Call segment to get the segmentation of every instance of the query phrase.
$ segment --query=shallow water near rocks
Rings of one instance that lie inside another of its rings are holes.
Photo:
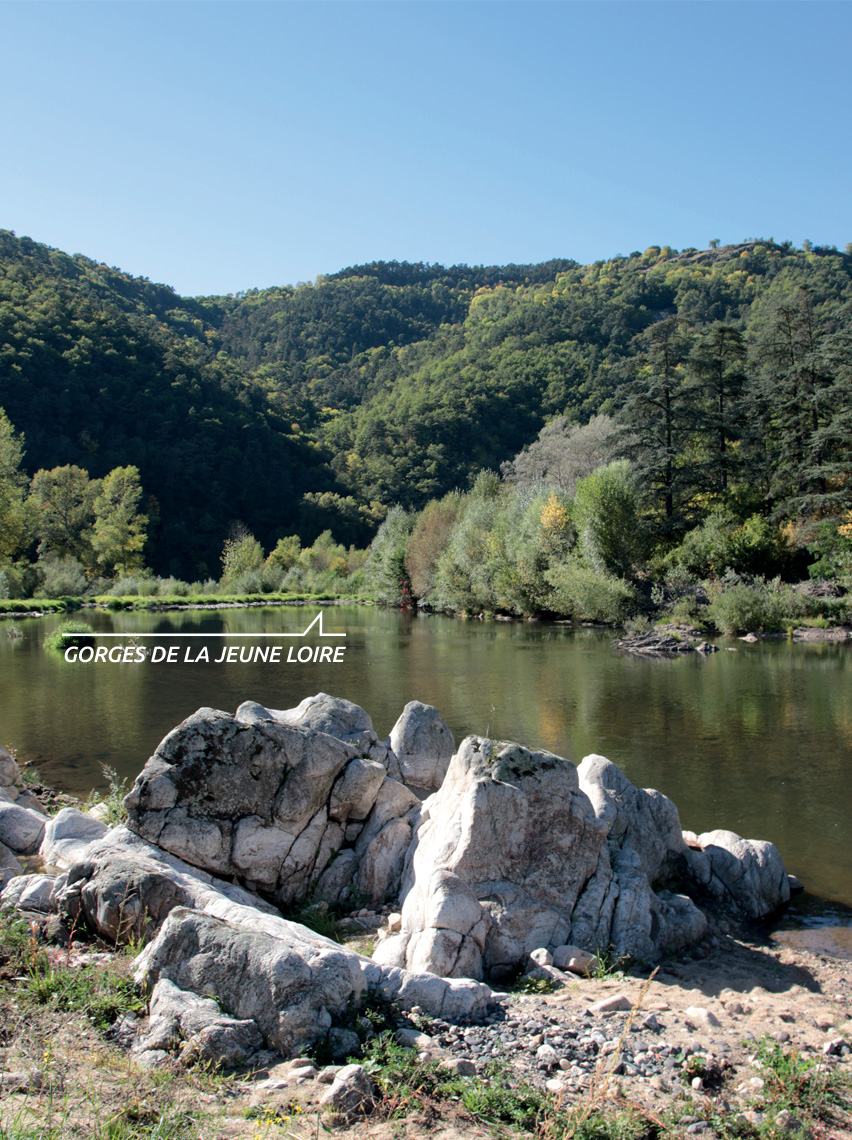
[[[303,632],[319,610],[312,607],[157,613],[87,611],[79,616],[101,633],[124,633],[128,639],[99,641],[104,646],[137,643],[177,647],[174,664],[69,663],[41,646],[45,637],[64,617],[16,620],[22,638],[8,637],[9,623],[0,623],[0,742],[17,748],[21,761],[34,761],[46,782],[79,796],[105,784],[101,764],[132,780],[166,732],[203,704],[231,711],[250,698],[273,708],[290,708],[307,695],[323,690],[365,706],[380,736],[386,736],[406,702],[414,698],[436,706],[459,739],[474,732],[551,750],[576,763],[591,751],[609,757],[638,785],[659,788],[677,803],[683,827],[699,832],[718,827],[773,841],[809,891],[794,905],[783,926],[836,945],[835,953],[852,951],[852,812],[852,646],[720,640],[721,652],[708,657],[690,653],[673,660],[640,658],[613,651],[610,632],[559,625],[469,621],[356,606],[329,606],[322,609],[325,631],[346,634],[346,638],[282,637]],[[281,645],[281,663],[214,663],[225,647]],[[339,663],[286,664],[288,652],[307,645],[346,646]],[[203,646],[208,648],[210,663],[190,663]]]

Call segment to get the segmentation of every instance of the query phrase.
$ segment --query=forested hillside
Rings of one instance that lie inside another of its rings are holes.
[[[222,543],[231,520],[243,518],[267,538],[299,526],[299,499],[304,492],[333,486],[333,477],[315,445],[302,435],[288,397],[253,382],[241,365],[221,350],[218,335],[198,302],[181,298],[167,288],[0,231],[0,402],[16,431],[24,433],[27,472],[73,464],[99,478],[118,465],[135,465],[140,472],[150,525],[146,558],[165,573],[218,574]]]
[[[310,542],[326,527],[343,543],[366,543],[388,507],[398,503],[411,510],[513,459],[549,421],[583,424],[598,413],[616,414],[639,486],[642,508],[659,537],[675,540],[721,502],[772,518],[839,517],[852,506],[848,453],[851,421],[850,326],[851,254],[758,240],[704,251],[657,248],[583,267],[567,260],[503,268],[384,263],[351,267],[315,282],[224,297],[182,299],[168,288],[0,231],[0,405],[23,440],[25,474],[74,464],[97,480],[119,466],[138,468],[147,520],[146,564],[163,573],[218,575],[222,542],[239,521],[269,549],[290,533]],[[30,528],[29,544],[13,556],[36,558],[38,534]]]

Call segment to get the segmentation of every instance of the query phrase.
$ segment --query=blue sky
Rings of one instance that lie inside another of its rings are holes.
[[[221,293],[306,280],[351,264],[380,259],[500,264],[570,257],[584,262],[663,243],[680,248],[761,236],[844,246],[852,240],[849,46],[852,41],[852,5],[842,2],[457,2],[270,2],[60,3],[7,0],[0,4],[2,160],[0,164],[0,227],[172,285],[182,294]]]

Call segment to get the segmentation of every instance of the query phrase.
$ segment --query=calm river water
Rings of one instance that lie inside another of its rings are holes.
[[[78,795],[103,784],[103,763],[132,779],[167,731],[201,705],[233,711],[246,698],[283,709],[320,690],[348,698],[368,709],[379,736],[386,736],[407,700],[418,699],[436,706],[457,736],[485,734],[551,750],[575,762],[595,751],[616,762],[636,785],[658,787],[677,803],[683,826],[698,832],[718,827],[773,841],[809,890],[790,918],[848,927],[852,893],[852,646],[719,642],[723,652],[704,658],[694,653],[673,661],[641,659],[613,652],[608,632],[551,625],[478,622],[353,606],[323,608],[324,630],[347,634],[336,639],[235,636],[303,631],[318,610],[306,607],[179,613],[84,613],[99,633],[157,634],[138,643],[177,647],[175,664],[70,664],[42,647],[42,640],[63,618],[18,620],[22,639],[7,637],[8,623],[0,625],[0,743],[16,746],[20,760],[34,760],[46,781]],[[225,646],[282,645],[281,664],[213,663]],[[286,664],[287,651],[307,645],[346,645],[342,663]],[[211,663],[188,663],[204,645]],[[177,637],[191,633],[234,637]]]

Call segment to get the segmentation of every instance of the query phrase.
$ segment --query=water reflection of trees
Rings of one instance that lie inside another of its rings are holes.
[[[417,699],[436,705],[458,738],[478,732],[554,751],[575,762],[595,751],[617,762],[637,785],[659,787],[678,804],[684,825],[699,830],[719,825],[777,842],[792,867],[840,898],[852,892],[852,785],[848,779],[852,746],[848,646],[737,645],[738,652],[660,662],[621,656],[611,650],[609,634],[548,625],[470,621],[405,615],[366,607],[328,607],[323,610],[325,629],[347,632],[345,662],[340,665],[69,665],[41,650],[41,639],[61,618],[18,622],[25,637],[16,643],[0,635],[0,697],[4,711],[4,743],[16,744],[24,755],[38,754],[45,774],[71,790],[84,791],[100,780],[103,761],[132,778],[167,730],[203,704],[234,711],[243,700],[253,699],[275,708],[288,708],[320,690],[351,699],[367,708],[381,737],[387,734],[407,700]],[[187,613],[94,613],[86,616],[96,628],[128,632],[251,632],[302,631],[319,610],[307,607]]]

